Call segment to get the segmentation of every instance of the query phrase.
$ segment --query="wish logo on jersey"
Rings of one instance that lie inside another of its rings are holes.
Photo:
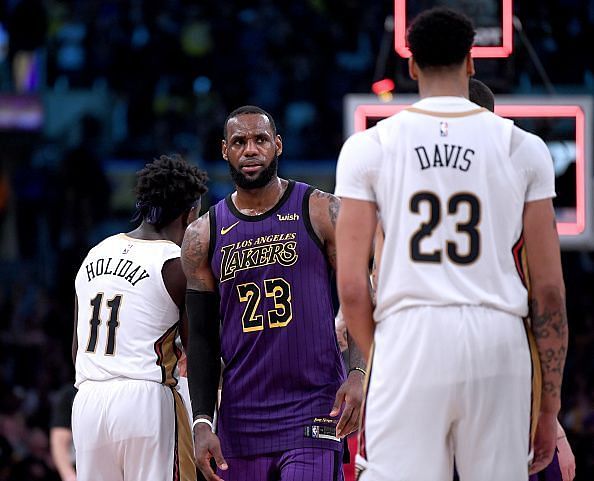
[[[246,240],[221,247],[222,256],[220,282],[222,283],[235,277],[236,272],[246,270],[252,269],[276,263],[286,266],[291,266],[297,261],[298,257],[297,250],[296,233],[288,233],[284,234],[274,234]]]
[[[296,221],[300,219],[299,215],[295,213],[292,213],[283,215],[277,213],[277,217],[280,222],[289,221]]]

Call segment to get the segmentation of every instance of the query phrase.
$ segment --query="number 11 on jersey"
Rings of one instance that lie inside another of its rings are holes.
[[[116,344],[116,331],[119,325],[119,310],[121,305],[121,301],[123,296],[118,294],[105,303],[110,311],[109,319],[107,323],[108,331],[108,337],[105,351],[105,355],[114,355]],[[104,293],[98,293],[90,302],[92,309],[92,315],[90,321],[90,328],[89,339],[87,345],[86,352],[95,353],[97,345],[98,329],[101,324],[100,311],[104,295]]]

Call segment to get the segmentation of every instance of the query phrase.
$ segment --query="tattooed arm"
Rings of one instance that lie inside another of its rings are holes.
[[[536,472],[546,466],[552,457],[554,451],[556,438],[556,420],[560,407],[561,386],[567,347],[568,328],[565,301],[565,289],[561,264],[559,242],[551,198],[525,203],[523,219],[525,245],[526,249],[530,282],[530,308],[531,326],[538,350],[542,372],[542,386],[541,407],[534,448],[536,455],[530,472]]]
[[[316,189],[311,194],[309,203],[311,224],[315,232],[322,243],[323,243],[328,260],[333,270],[336,271],[336,253],[335,230],[336,222],[340,206],[340,200],[334,195]]]
[[[336,223],[340,207],[340,201],[336,196],[319,190],[315,190],[310,197],[310,215],[313,227],[323,243],[325,248],[328,260],[336,273],[336,238],[335,233]],[[348,334],[347,338],[349,350],[349,368],[365,368],[365,358],[357,347],[352,337]]]
[[[209,264],[208,254],[210,241],[210,223],[209,214],[208,212],[189,225],[185,233],[181,250],[181,256],[182,266],[187,279],[187,288],[199,291],[215,291],[215,282],[213,274]]]
[[[331,265],[335,272],[337,268],[336,232],[336,224],[340,207],[340,199],[331,194],[317,190],[315,190],[310,199],[310,213],[313,227],[320,237],[324,244],[327,256]],[[354,339],[348,334],[347,339],[349,347],[349,368],[365,368],[366,361],[366,357],[357,346]]]
[[[338,436],[343,437],[356,430],[358,426],[360,410],[363,396],[363,373],[366,363],[365,357],[358,348],[350,334],[347,332],[349,367],[349,373],[346,381],[339,389],[336,395],[334,405],[329,415],[334,416],[338,415],[344,403],[343,412],[338,422],[336,430]],[[336,271],[337,262],[335,229],[341,202],[336,196],[315,189],[310,198],[310,216],[313,228],[325,247],[327,257],[332,267]]]
[[[219,301],[216,291],[215,279],[209,263],[208,255],[210,239],[210,219],[208,212],[187,227],[182,246],[181,255],[183,269],[187,279],[186,305],[189,331],[187,353],[188,381],[193,411],[195,443],[194,447],[197,466],[208,481],[221,481],[210,466],[210,459],[214,458],[219,468],[225,470],[227,466],[222,454],[219,439],[212,431],[209,425],[212,421],[217,398],[217,392],[220,375]]]
[[[560,408],[561,385],[567,345],[567,321],[565,303],[565,289],[561,267],[559,243],[554,217],[554,213],[551,201],[547,200],[526,203],[524,215],[524,233],[530,279],[530,314],[532,321],[532,328],[538,347],[543,379],[542,410],[557,413]]]

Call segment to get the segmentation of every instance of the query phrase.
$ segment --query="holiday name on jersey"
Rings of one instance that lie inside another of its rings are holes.
[[[436,168],[443,167],[457,169],[466,172],[469,170],[475,153],[472,149],[457,145],[443,144],[435,144],[434,149],[423,146],[414,147],[422,171],[432,167]]]
[[[106,275],[112,275],[123,278],[134,286],[140,281],[151,276],[148,273],[142,266],[134,264],[131,260],[119,259],[117,262],[110,257],[108,258],[100,258],[92,261],[85,265],[85,268],[89,282],[97,276]]]
[[[298,257],[297,250],[296,233],[292,233],[278,234],[274,234],[248,239],[221,247],[222,252],[220,282],[224,282],[235,277],[236,272],[260,267],[276,263],[286,266],[291,266],[296,262]]]

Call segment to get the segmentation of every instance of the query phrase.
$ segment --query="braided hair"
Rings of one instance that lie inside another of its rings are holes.
[[[208,179],[206,172],[190,164],[178,154],[162,155],[136,173],[137,181],[135,192],[137,200],[136,205],[136,211],[132,220],[134,222],[142,219],[149,224],[154,225],[158,230],[170,223],[180,215],[197,205],[201,195],[207,192],[206,183]]]

